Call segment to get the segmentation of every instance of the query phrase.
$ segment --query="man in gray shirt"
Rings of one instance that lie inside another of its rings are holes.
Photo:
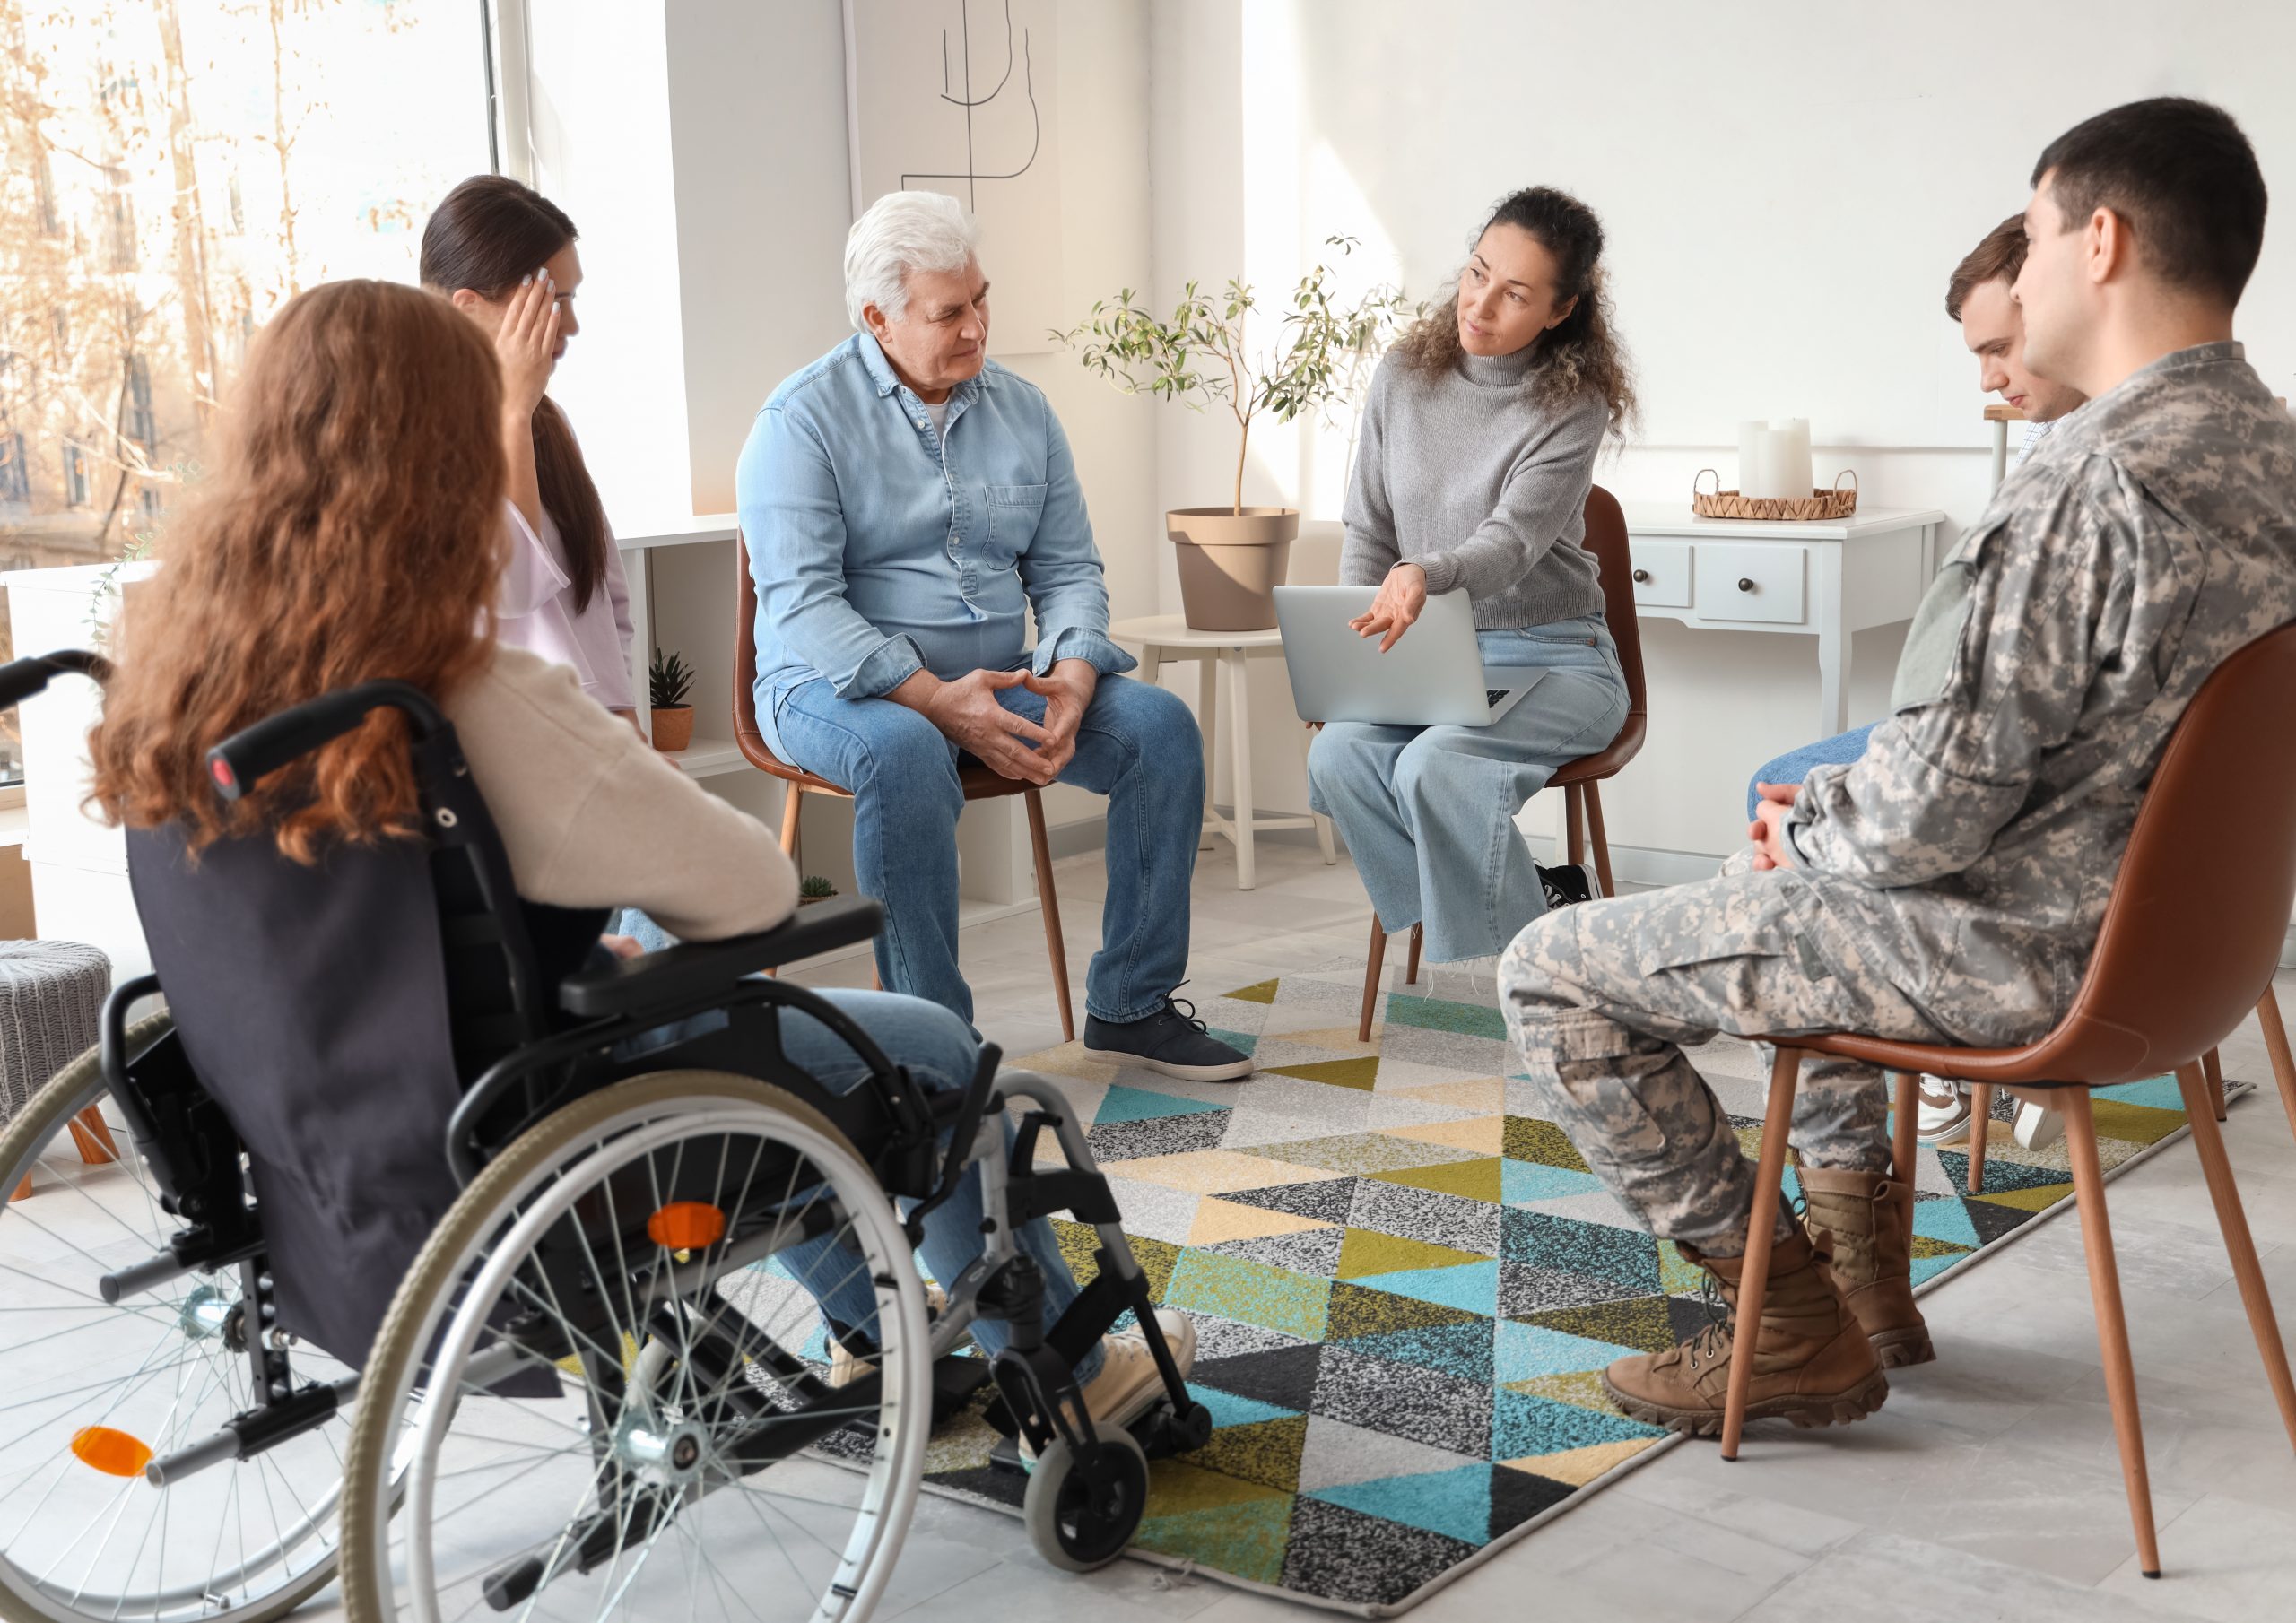
[[[2062,1018],[2080,987],[2140,803],[2183,707],[2226,656],[2296,616],[2296,429],[2231,341],[2233,308],[2260,252],[2266,193],[2252,150],[2229,115],[2200,102],[2162,98],[2100,114],[2052,143],[2035,169],[2027,260],[2016,284],[2033,369],[2091,396],[2003,486],[1922,603],[1899,670],[1892,709],[1858,761],[1814,770],[1793,803],[1761,806],[1764,837],[1713,881],[1567,910],[1523,932],[1501,961],[1506,1010],[1533,1087],[1600,1178],[1638,1219],[1734,1289],[1752,1209],[1752,1174],[1729,1119],[1681,1049],[1719,1032],[1779,1037],[1840,1029],[1904,1040],[2001,1046],[2035,1040]],[[1792,1216],[1781,1211],[1747,1413],[1822,1425],[1878,1408],[1888,1384],[1866,1326]],[[1797,1098],[1793,1134],[1813,1210],[1830,1202],[1838,1242],[1901,1245],[1880,1073],[1862,1063],[1813,1056]],[[1669,1351],[1622,1359],[1605,1372],[1608,1393],[1630,1416],[1703,1434],[1720,1429],[1731,1340],[1718,1326]],[[1927,1351],[1918,1317],[1888,1361]]]

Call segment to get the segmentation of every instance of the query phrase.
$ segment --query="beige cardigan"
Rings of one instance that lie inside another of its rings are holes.
[[[796,908],[797,876],[765,826],[700,787],[583,690],[575,673],[523,650],[503,646],[488,666],[444,705],[504,842],[518,894],[531,901],[572,907],[638,907],[676,937],[707,941],[763,930],[787,919]]]

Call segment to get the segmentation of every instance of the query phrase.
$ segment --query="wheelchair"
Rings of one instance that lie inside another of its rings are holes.
[[[823,903],[773,931],[600,965],[601,914],[524,904],[448,722],[419,690],[384,681],[331,693],[236,733],[207,758],[224,799],[372,719],[404,727],[425,823],[420,838],[334,846],[309,870],[279,855],[267,834],[218,840],[189,860],[176,832],[130,831],[128,864],[157,971],[115,988],[96,1047],[48,1082],[0,1133],[0,1180],[29,1192],[0,1208],[0,1612],[12,1623],[264,1623],[339,1581],[352,1619],[747,1616],[861,1623],[886,1588],[919,1490],[936,1400],[993,1383],[986,1418],[1032,1455],[1023,1516],[1047,1560],[1082,1572],[1116,1558],[1142,1518],[1151,1460],[1203,1445],[1212,1418],[1187,1393],[1083,1130],[1051,1084],[984,1055],[966,1091],[927,1093],[833,1004],[761,970],[877,933],[874,902]],[[1072,1377],[1075,1362],[1127,1314],[1146,1335],[1164,1390],[1131,1428],[1094,1424]],[[1060,1211],[1094,1229],[1098,1273],[1053,1327],[1042,1326],[1043,1276],[1013,1239],[1016,1225]],[[912,1254],[926,1219],[971,1176],[982,1180],[985,1251],[930,1310]],[[863,1084],[838,1092],[787,1061],[778,1023],[794,1012],[822,1021],[867,1066]],[[69,672],[102,679],[96,655],[58,653],[0,667],[0,708]],[[1006,1320],[1012,1344],[990,1360],[958,1352],[978,1318]],[[835,1288],[874,1306],[866,1323],[828,1324],[816,1297]],[[117,1159],[83,1165],[97,1122]],[[831,1337],[868,1355],[835,1368]]]

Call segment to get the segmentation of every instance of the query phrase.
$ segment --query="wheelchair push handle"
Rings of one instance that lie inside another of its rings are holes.
[[[379,680],[333,691],[251,725],[210,749],[207,757],[210,776],[218,794],[227,802],[235,802],[270,773],[354,730],[378,707],[393,706],[405,714],[418,745],[427,742],[448,726],[435,702],[417,687],[395,680]]]
[[[111,668],[108,660],[91,651],[65,649],[18,659],[0,667],[0,709],[8,708],[43,691],[56,676],[76,673],[100,683],[109,681]]]

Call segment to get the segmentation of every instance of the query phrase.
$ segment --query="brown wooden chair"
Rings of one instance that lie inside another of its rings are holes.
[[[2296,719],[2296,624],[2268,634],[2226,661],[2197,694],[2170,738],[2142,806],[2117,879],[2093,956],[2072,1009],[2048,1036],[2022,1048],[1989,1050],[1897,1042],[1847,1034],[1780,1038],[1769,1091],[1722,1436],[1723,1458],[1737,1457],[1801,1059],[1808,1052],[1862,1059],[1899,1073],[1899,1153],[1910,1158],[1910,1072],[1999,1087],[2062,1109],[2107,1384],[2142,1570],[2158,1577],[2160,1567],[2135,1382],[2089,1090],[2176,1072],[2196,1150],[2284,1427],[2296,1444],[2296,1393],[2201,1060],[2261,1002],[2276,1063],[2286,1048],[2269,990],[2296,889],[2296,749],[2257,749],[2256,741],[2285,739]],[[2210,860],[2195,865],[2188,854],[2204,845]]]
[[[737,620],[733,705],[736,744],[752,765],[787,783],[781,832],[782,849],[794,856],[797,843],[804,797],[811,793],[851,799],[849,790],[779,759],[765,742],[757,724],[754,699],[756,660],[754,631],[757,601],[744,536],[737,537]],[[1024,799],[1031,833],[1036,880],[1052,978],[1065,1041],[1075,1038],[1071,982],[1065,957],[1045,816],[1039,788],[1023,781],[1007,778],[978,762],[965,762],[958,769],[962,795],[967,802],[1019,795]]]
[[[1551,779],[1548,786],[1565,790],[1568,862],[1578,863],[1587,859],[1590,830],[1593,859],[1605,895],[1615,894],[1598,784],[1614,776],[1639,753],[1647,735],[1647,691],[1634,593],[1635,578],[1625,522],[1617,499],[1599,485],[1591,488],[1585,505],[1585,545],[1599,560],[1605,618],[1617,647],[1630,697],[1629,712],[1613,741],[1601,751],[1568,763]],[[1359,1040],[1369,1043],[1387,938],[1374,914],[1359,1024]],[[1411,932],[1405,985],[1417,982],[1424,928],[1414,923]]]

